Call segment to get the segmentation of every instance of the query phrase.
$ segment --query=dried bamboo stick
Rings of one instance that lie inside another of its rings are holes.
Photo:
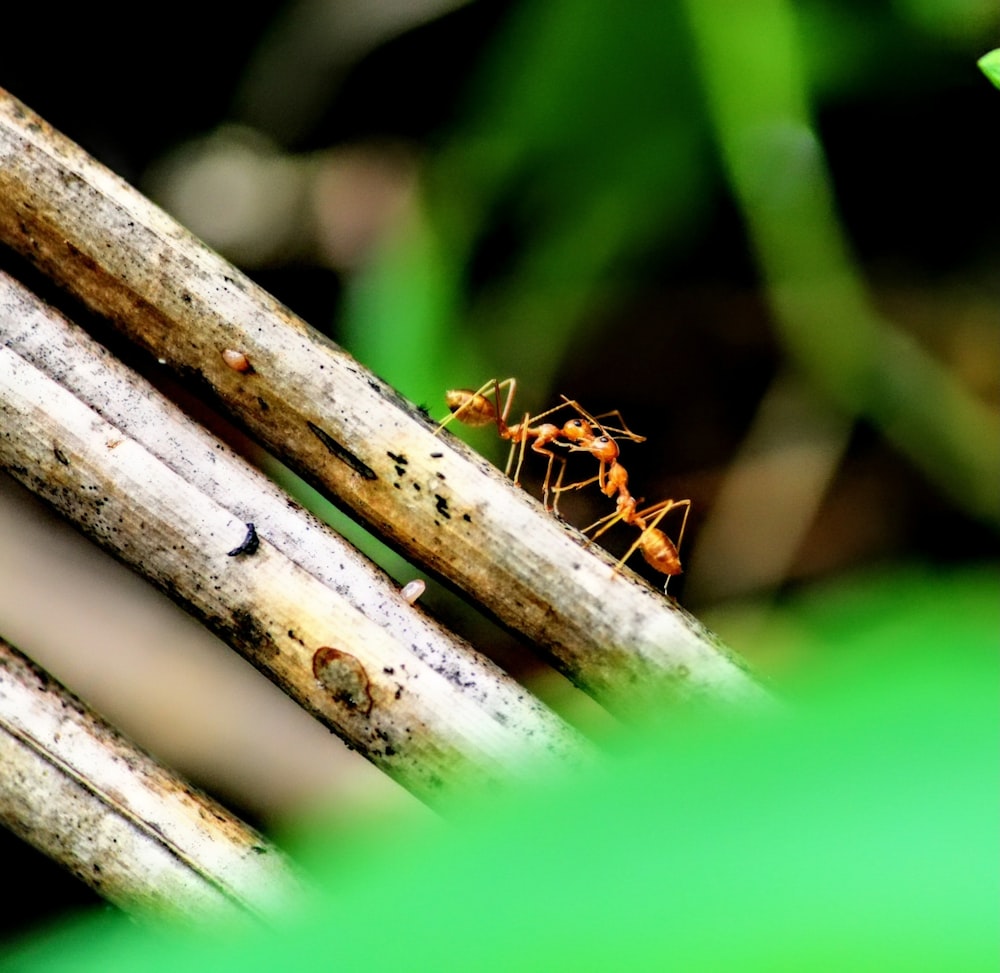
[[[300,703],[392,777],[427,802],[436,803],[455,788],[477,783],[499,783],[582,760],[586,748],[579,737],[514,681],[406,602],[388,579],[238,457],[225,450],[153,390],[10,278],[0,276],[0,464],[104,547],[168,592]],[[53,370],[57,379],[30,361],[33,356]]]
[[[33,846],[60,863],[113,904],[138,915],[167,914],[201,922],[249,915],[267,919],[294,908],[304,891],[287,860],[274,846],[207,796],[196,791],[129,742],[0,637],[0,821]]]
[[[613,711],[623,716],[673,695],[745,702],[767,698],[743,665],[692,617],[629,572],[613,573],[609,560],[594,550],[583,550],[581,534],[543,513],[540,506],[452,436],[435,437],[427,420],[351,357],[308,326],[145,199],[7,93],[0,95],[0,237],[194,386],[211,395],[243,427],[313,485],[351,511],[412,560],[464,590],[494,616],[535,643],[561,671]],[[222,359],[226,350],[244,355],[250,369],[236,371]]]

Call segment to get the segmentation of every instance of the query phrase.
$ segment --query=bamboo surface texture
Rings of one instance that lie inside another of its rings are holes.
[[[294,907],[305,891],[287,860],[272,844],[205,795],[193,789],[125,739],[4,640],[0,641],[0,821],[35,847],[59,861],[106,899],[135,913],[176,916],[201,922],[242,917],[270,918]]]
[[[613,572],[611,560],[593,547],[585,549],[579,532],[543,512],[541,506],[451,435],[434,436],[432,423],[345,352],[303,322],[138,193],[5,92],[0,95],[0,237],[224,411],[268,449],[416,563],[451,583],[534,645],[577,684],[619,717],[669,699],[707,698],[733,704],[764,702],[768,697],[742,664],[682,608],[628,571]],[[241,518],[228,514],[216,524],[221,547],[230,544]],[[244,356],[250,368],[237,371],[222,356],[228,350]],[[268,563],[272,550],[265,544],[257,564]]]
[[[406,600],[390,579],[248,465],[87,336],[11,278],[0,274],[0,411],[0,463],[108,551],[166,591],[350,745],[429,804],[470,783],[493,784],[582,759],[586,747],[571,729],[486,659]]]

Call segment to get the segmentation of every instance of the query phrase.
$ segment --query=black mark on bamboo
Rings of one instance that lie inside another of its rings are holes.
[[[228,552],[228,556],[233,557],[243,555],[252,555],[258,550],[259,544],[259,539],[253,522],[246,523],[247,531],[245,538],[241,544]]]
[[[403,454],[397,455],[389,451],[387,451],[387,455],[392,459],[395,464],[395,469],[397,476],[402,477],[405,475],[406,471],[405,467],[408,465],[408,460]]]
[[[330,435],[310,421],[307,421],[307,425],[310,430],[331,454],[346,464],[365,479],[374,480],[378,478],[374,470],[334,439]]]

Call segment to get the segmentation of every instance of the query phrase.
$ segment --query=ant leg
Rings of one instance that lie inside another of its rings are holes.
[[[598,483],[602,492],[610,496],[606,488],[607,479],[606,472],[606,464],[603,459],[599,461]]]
[[[562,492],[570,490],[578,490],[598,481],[599,477],[597,475],[586,480],[575,482],[571,484],[554,488],[555,492]],[[565,460],[563,460],[564,466],[565,471]]]
[[[562,490],[562,481],[566,467],[566,460],[562,457],[557,457],[555,453],[551,454],[552,459],[558,459],[562,464],[554,488],[553,486],[554,499],[552,507],[552,512],[556,517],[561,517],[558,510],[559,497]],[[551,460],[550,461],[550,471],[551,469]]]
[[[634,433],[627,425],[619,410],[612,410],[595,416],[586,411],[577,401],[562,395],[565,405],[573,408],[593,426],[601,429],[602,433],[613,438],[625,438],[635,442],[645,442],[647,437]],[[604,424],[600,420],[607,416],[615,416],[622,423],[621,427],[615,427]]]
[[[677,550],[679,551],[683,538],[689,513],[690,513],[691,503],[690,499],[678,501],[674,504],[675,508],[683,505],[685,509],[677,539],[676,546]]]
[[[493,380],[497,409],[498,419],[498,430],[502,428],[506,423],[516,392],[517,384],[516,378],[511,377],[501,382],[497,382]],[[507,388],[507,393],[502,411],[499,403],[500,389],[505,387]]]
[[[548,461],[542,488],[544,505],[546,510],[550,510],[549,503],[549,495],[553,463],[558,458],[565,468],[565,460],[561,457],[557,457],[549,446],[555,442],[561,431],[555,424],[547,423],[529,426],[530,419],[526,417],[520,428],[522,443],[530,437],[534,440],[531,447],[534,452],[546,456]]]
[[[674,505],[674,500],[665,500],[635,515],[638,523],[642,525],[640,535],[618,562],[615,567],[616,571],[620,569],[631,556],[639,547],[649,532],[656,528],[665,515]],[[651,523],[646,524],[644,517],[657,510],[659,511]]]
[[[628,504],[619,503],[615,511],[600,518],[582,530],[585,535],[595,528],[601,527],[592,537],[588,538],[588,545],[616,524],[623,521],[630,524],[634,524],[645,529],[645,523],[641,516],[649,513],[649,509],[638,513],[635,509],[636,504],[641,502],[641,497],[638,501],[630,497]]]
[[[675,551],[679,557],[679,552],[682,541],[691,504],[691,500],[682,500],[673,505],[676,507],[683,505],[685,509],[675,546]],[[666,595],[670,579],[672,575],[667,575],[662,588]]]
[[[623,513],[618,510],[606,515],[583,529],[582,533],[587,534],[592,530],[600,526],[600,529],[592,536],[588,538],[587,545],[594,541],[617,523],[623,519]]]
[[[511,441],[507,462],[505,466],[505,475],[509,476],[513,465],[513,460],[515,453],[518,449],[519,444],[515,441]]]
[[[536,452],[543,453],[548,457],[546,472],[542,486],[542,494],[543,506],[546,511],[550,511],[549,500],[549,487],[553,462],[555,459],[555,454],[546,449],[535,449]]]
[[[563,474],[565,470],[566,460],[562,457],[547,449],[538,448],[537,444],[533,448],[537,452],[542,453],[548,456],[548,460],[547,469],[542,488],[543,498],[543,503],[546,509],[554,513],[558,513],[557,509],[558,505],[558,492],[555,493],[555,499],[551,508],[548,501],[550,490],[551,473],[554,461],[558,459],[562,465],[557,480],[557,486],[561,482]]]
[[[598,414],[595,418],[600,421],[606,417],[616,417],[621,424],[621,427],[614,427],[601,423],[602,427],[609,433],[615,434],[615,438],[625,438],[635,442],[642,442],[646,441],[647,437],[634,433],[627,425],[620,411],[616,409],[604,413]]]
[[[539,420],[544,418],[569,406],[573,406],[579,412],[583,413],[577,404],[563,395],[563,402],[544,411],[536,415],[530,417],[529,421],[532,425],[536,424]]]
[[[519,442],[518,461],[513,478],[515,486],[520,486],[520,473],[523,465],[525,453],[525,449],[529,419],[529,415],[526,413],[519,427],[519,440],[512,441],[512,448],[509,454],[507,466],[505,473],[509,476],[511,462],[515,445]]]

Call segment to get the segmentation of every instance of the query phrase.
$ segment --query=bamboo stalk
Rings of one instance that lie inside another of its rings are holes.
[[[273,918],[292,909],[304,891],[287,860],[272,844],[208,797],[196,791],[127,740],[0,637],[0,822],[39,850],[59,862],[105,898],[129,912],[146,915],[166,913],[198,922],[239,917]]]
[[[323,525],[290,503],[276,487],[181,414],[179,410],[14,281],[0,275],[0,414],[3,418],[0,463],[106,549],[142,573],[198,617],[313,714],[410,791],[433,805],[457,788],[473,784],[496,784],[581,761],[587,748],[573,731],[496,667],[405,601],[393,583]]]
[[[210,394],[235,420],[309,482],[354,513],[406,556],[468,593],[490,613],[535,643],[561,671],[611,710],[622,716],[671,697],[707,697],[734,703],[767,699],[744,665],[688,614],[629,572],[613,573],[608,558],[583,546],[581,534],[555,519],[451,435],[434,436],[429,421],[337,346],[313,330],[144,198],[6,93],[0,99],[0,237],[190,383]],[[237,372],[221,358],[227,348],[244,356],[250,369]]]

